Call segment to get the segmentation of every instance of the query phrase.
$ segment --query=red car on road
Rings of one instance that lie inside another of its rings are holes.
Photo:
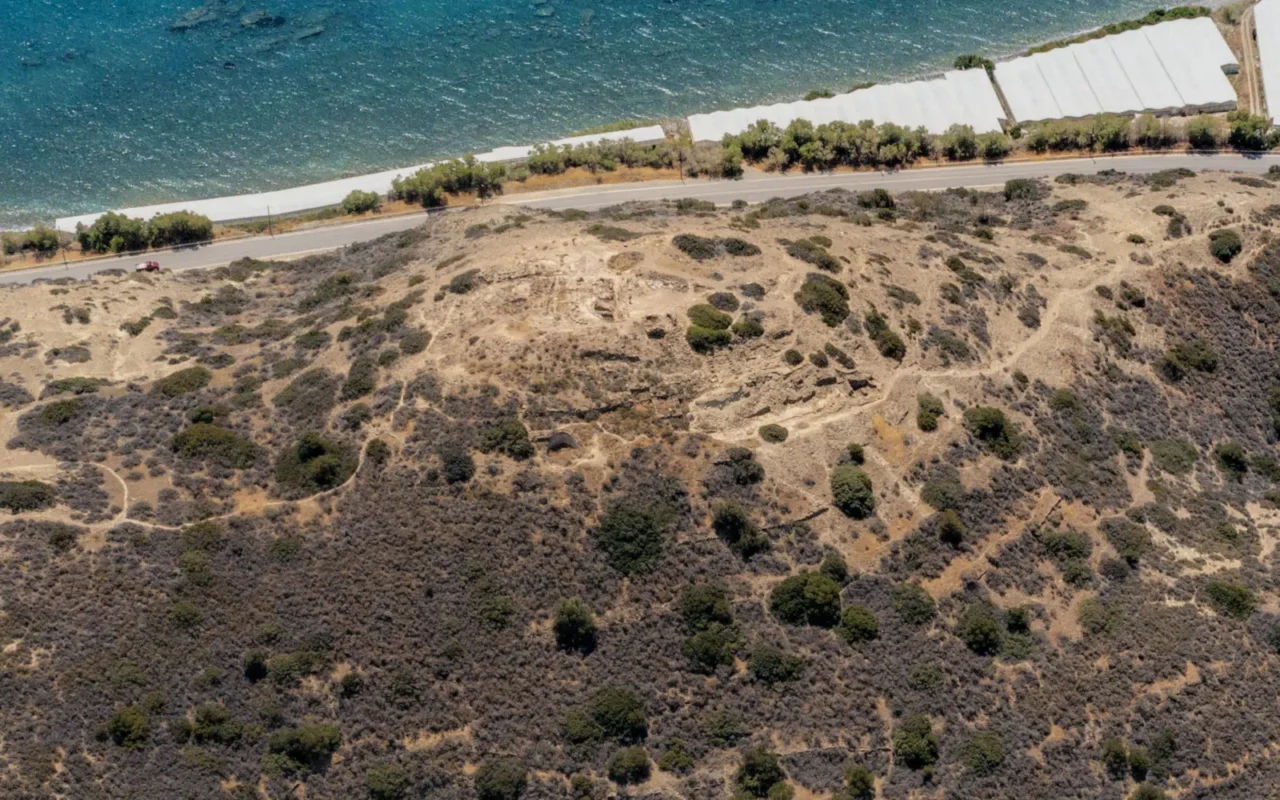
[[[161,267],[159,263],[154,261],[146,261],[140,263],[135,267],[135,271],[140,272],[151,272],[160,271]]]

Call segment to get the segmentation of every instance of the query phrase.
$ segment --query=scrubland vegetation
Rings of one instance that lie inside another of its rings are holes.
[[[1280,783],[1272,745],[1280,650],[1276,579],[1280,416],[1280,247],[1267,188],[1180,172],[1141,178],[1115,174],[921,195],[833,192],[718,211],[692,203],[652,203],[589,214],[473,210],[340,252],[276,264],[248,261],[163,282],[132,274],[20,288],[0,299],[0,398],[8,437],[0,457],[0,685],[5,797],[603,798],[613,796],[1005,799],[1273,797]]]

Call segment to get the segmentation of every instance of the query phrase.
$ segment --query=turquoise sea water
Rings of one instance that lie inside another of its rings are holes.
[[[6,32],[0,50],[0,229],[109,207],[279,188],[556,136],[625,117],[658,118],[795,96],[811,88],[847,89],[854,82],[900,78],[938,71],[962,52],[1007,53],[1038,41],[1144,13],[1156,4],[1131,0],[617,0],[214,0],[202,12],[199,0],[0,0]],[[195,24],[179,32],[170,26],[190,11]]]

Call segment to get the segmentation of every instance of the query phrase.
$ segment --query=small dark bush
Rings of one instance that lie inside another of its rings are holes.
[[[768,686],[773,686],[798,680],[803,674],[807,666],[806,661],[802,658],[785,653],[775,647],[768,645],[758,645],[752,652],[748,660],[748,671],[753,679]]]
[[[965,411],[963,420],[966,430],[977,439],[994,455],[1004,460],[1015,460],[1020,452],[1022,440],[1016,427],[1001,410],[992,407],[974,406]]]
[[[527,769],[523,762],[507,756],[485,760],[476,771],[474,779],[478,800],[518,800],[523,793],[527,783]]]
[[[945,407],[940,399],[926,392],[917,396],[917,425],[920,430],[927,432],[936,430],[938,423],[938,418],[945,415]]]
[[[851,464],[843,464],[833,468],[830,478],[830,486],[834,505],[846,515],[856,519],[863,519],[871,515],[875,508],[875,496],[870,478],[861,470]]]
[[[1230,262],[1241,252],[1243,244],[1239,234],[1233,230],[1227,229],[1213,231],[1209,235],[1209,251],[1219,261],[1225,264]]]
[[[50,507],[55,503],[57,496],[54,487],[36,480],[25,480],[23,481],[0,481],[0,508],[6,509],[13,514],[35,511]]]
[[[907,717],[893,730],[893,744],[895,760],[900,761],[911,769],[921,769],[933,765],[938,760],[938,745],[929,718],[921,714],[914,714]]]
[[[769,424],[761,427],[758,431],[759,436],[765,441],[771,443],[780,443],[786,441],[788,436],[788,432],[786,428],[782,426],[774,424]]]
[[[207,370],[201,367],[190,367],[173,373],[156,381],[153,385],[153,390],[167,397],[175,397],[198,391],[206,387],[212,378],[212,374]]]
[[[1210,602],[1218,612],[1239,619],[1246,619],[1252,615],[1255,609],[1255,601],[1249,589],[1245,585],[1219,580],[1209,581],[1206,587],[1205,592]]]
[[[891,599],[894,609],[902,619],[910,625],[921,626],[929,622],[934,618],[936,611],[936,603],[923,587],[916,583],[901,583],[894,587],[891,593]]]
[[[772,614],[782,622],[793,625],[813,625],[821,627],[831,627],[839,620],[841,587],[835,581],[819,572],[803,572],[785,579],[774,588],[770,595],[769,607]]]
[[[806,313],[819,313],[827,326],[835,327],[845,320],[850,312],[848,304],[849,294],[847,288],[841,283],[827,276],[815,273],[809,273],[794,299]]]
[[[992,775],[1003,764],[1005,757],[1005,748],[1003,740],[997,733],[985,732],[974,736],[966,746],[963,759],[966,767],[977,775],[984,777]]]
[[[744,750],[742,763],[735,776],[735,782],[738,788],[749,797],[762,798],[770,797],[774,786],[785,783],[786,777],[778,755],[758,746]]]
[[[302,435],[293,446],[286,448],[277,459],[275,472],[277,481],[286,488],[307,493],[313,493],[332,489],[345,483],[355,470],[356,458],[352,448],[332,440],[318,433],[312,432]]]
[[[563,650],[590,651],[595,645],[597,629],[591,609],[579,598],[562,598],[557,603],[553,628],[557,644]]]
[[[720,248],[717,240],[690,234],[683,234],[675,236],[671,243],[682,252],[694,259],[699,261],[714,258],[720,254]]]
[[[732,550],[742,558],[748,558],[768,548],[769,542],[746,511],[736,504],[729,502],[720,502],[714,507],[712,526],[716,534]]]
[[[171,443],[172,449],[185,457],[205,461],[212,461],[233,469],[247,469],[253,466],[259,454],[259,449],[257,445],[232,431],[204,422],[198,422],[175,435]]]
[[[850,645],[854,645],[877,639],[879,630],[878,619],[872,611],[864,606],[858,605],[851,605],[842,611],[837,631],[842,638]]]
[[[507,416],[487,426],[480,432],[478,448],[483,453],[499,452],[515,460],[526,460],[534,455],[534,448],[530,440],[526,426],[517,416]]]
[[[710,304],[698,304],[689,308],[687,312],[688,317],[694,326],[711,330],[727,330],[733,321],[731,316],[722,312]]]
[[[611,780],[620,785],[626,785],[640,783],[648,780],[650,776],[650,763],[647,751],[643,747],[633,746],[620,749],[609,759],[606,769],[608,775]]]

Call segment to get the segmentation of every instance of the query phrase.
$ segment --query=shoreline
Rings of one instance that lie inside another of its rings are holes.
[[[162,201],[126,208],[106,209],[120,211],[145,218],[163,211],[157,209],[178,210],[178,206],[212,203],[216,201],[257,198],[315,191],[337,184],[350,184],[359,189],[371,190],[364,185],[390,181],[391,177],[407,176],[426,166],[463,157],[457,155],[442,157],[434,161],[355,174],[345,173],[324,180],[215,198],[192,198]],[[272,214],[297,215],[329,208],[340,202],[339,198],[328,203],[312,203],[303,207],[287,207],[273,212],[267,207],[273,204],[267,199],[261,201],[259,214],[235,218],[223,217],[214,221],[221,223],[262,219]],[[1009,48],[997,54],[986,56],[997,62],[1015,58],[1045,44],[1072,39],[1099,30],[1104,26],[1083,27],[1061,37],[1041,39],[1036,43]],[[96,211],[41,221],[23,228],[0,229],[0,232],[23,232],[46,225],[68,233],[74,232],[74,223],[98,216],[106,211]],[[907,73],[880,81],[881,85],[909,83],[945,74],[947,66],[941,68]],[[615,137],[622,138],[630,129],[616,127],[629,121],[621,120],[590,127],[589,131],[607,131]],[[1196,4],[1214,11],[1237,4],[1245,8],[1252,6],[1252,0],[1242,3],[1229,0],[1207,0]],[[793,102],[804,96],[804,91],[796,91],[758,100],[760,104]],[[678,120],[684,125],[689,116],[708,112],[691,111],[680,117],[662,117],[663,121]],[[528,148],[498,147],[489,154]],[[647,124],[636,120],[636,126]],[[372,191],[385,192],[373,186]]]

